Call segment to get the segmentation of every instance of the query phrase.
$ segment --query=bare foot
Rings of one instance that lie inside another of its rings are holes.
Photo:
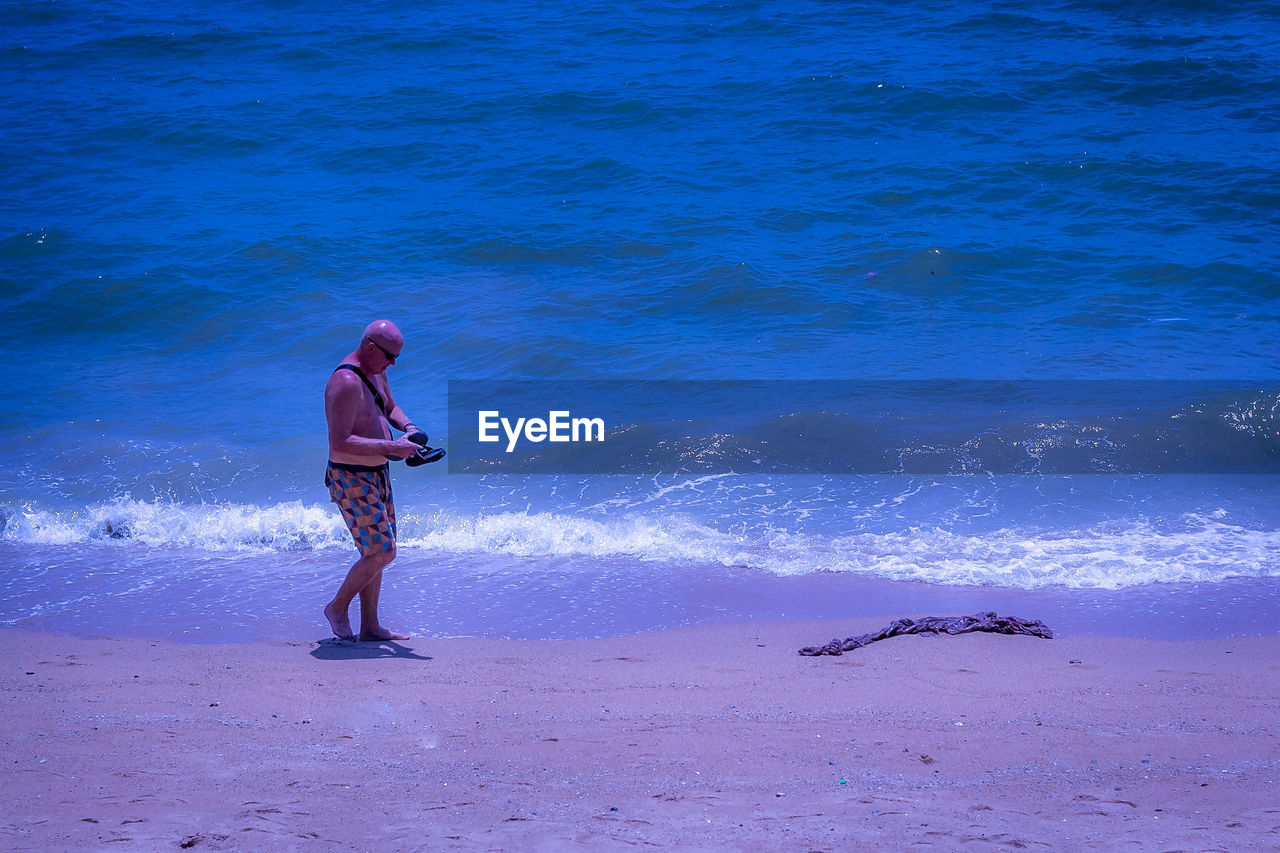
[[[408,635],[390,631],[378,625],[376,628],[368,630],[362,630],[359,636],[359,641],[373,641],[404,640],[411,639]]]
[[[324,608],[324,615],[329,622],[334,636],[344,640],[355,640],[356,638],[350,624],[348,616],[345,613],[339,614],[334,607],[332,602]]]

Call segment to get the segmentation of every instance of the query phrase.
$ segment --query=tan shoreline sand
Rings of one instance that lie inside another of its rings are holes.
[[[726,624],[623,638],[583,641],[412,640],[393,646],[281,641],[235,646],[190,646],[136,639],[86,639],[2,630],[4,763],[0,843],[5,849],[604,850],[643,848],[690,850],[1104,849],[1197,850],[1280,849],[1280,636],[1182,642],[1087,638],[1042,639],[981,634],[893,638],[837,658],[798,657],[797,648],[881,627],[879,620],[817,623]]]

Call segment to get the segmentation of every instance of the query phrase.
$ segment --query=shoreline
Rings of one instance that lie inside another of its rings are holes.
[[[798,648],[882,627],[881,619],[726,623],[596,640],[419,639],[382,644],[274,640],[232,645],[194,645],[147,639],[86,639],[18,629],[0,629],[10,666],[0,680],[7,761],[0,836],[10,850],[187,847],[191,849],[587,849],[639,845],[698,850],[859,849],[916,843],[980,849],[1046,844],[1055,849],[1274,847],[1280,828],[1277,699],[1280,694],[1280,635],[1172,641],[1077,636],[1053,639],[985,634],[892,638],[835,658],[802,658]]]
[[[1280,577],[1244,577],[1212,582],[1158,583],[1120,589],[951,585],[832,572],[780,575],[741,566],[652,564],[630,558],[572,559],[469,557],[450,560],[411,552],[399,557],[385,577],[382,608],[385,625],[395,630],[438,638],[570,639],[615,637],[719,623],[794,620],[878,620],[882,625],[906,615],[958,615],[989,611],[1043,621],[1060,636],[1123,636],[1158,640],[1268,634],[1276,629],[1274,614],[1280,611]],[[0,543],[0,555],[9,561],[16,581],[4,590],[5,628],[85,636],[128,636],[203,644],[240,643],[276,639],[316,639],[329,633],[320,611],[349,567],[350,555],[305,553],[223,554],[184,549],[137,552],[108,546],[87,549],[17,548]]]

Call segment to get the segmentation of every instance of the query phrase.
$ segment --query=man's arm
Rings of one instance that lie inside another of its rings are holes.
[[[395,401],[388,382],[384,377],[382,385],[382,391],[388,406],[386,416],[389,423],[394,427],[406,433],[414,432],[417,428],[407,417],[407,416]]]
[[[363,404],[363,389],[358,378],[346,371],[341,371],[332,377],[326,388],[325,403],[330,448],[334,452],[356,455],[406,458],[417,453],[419,446],[405,439],[386,439],[355,434],[355,422]]]

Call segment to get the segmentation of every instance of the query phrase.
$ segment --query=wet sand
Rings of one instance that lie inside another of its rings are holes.
[[[1280,636],[1175,642],[1087,637],[1044,639],[983,634],[893,638],[837,658],[798,657],[796,649],[882,627],[883,619],[858,620],[726,624],[600,640],[538,641],[460,639],[371,644],[296,640],[199,647],[145,639],[86,639],[19,630],[0,631],[5,654],[0,712],[6,771],[0,777],[0,841],[6,849],[593,850],[639,847],[688,850],[1079,849],[1280,850]]]

